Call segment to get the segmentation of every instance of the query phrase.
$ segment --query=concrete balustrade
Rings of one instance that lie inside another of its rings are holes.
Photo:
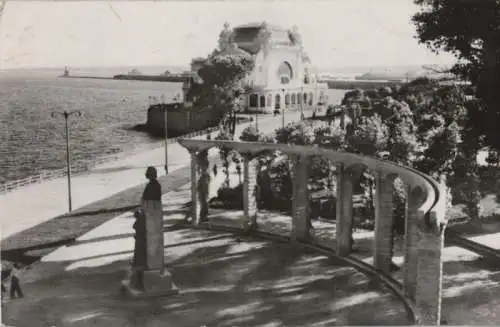
[[[258,225],[257,192],[257,175],[259,168],[256,158],[260,154],[267,151],[279,151],[292,159],[293,191],[291,240],[305,242],[310,239],[309,195],[308,184],[310,157],[315,156],[323,156],[336,164],[337,183],[336,234],[336,253],[341,256],[350,256],[352,245],[353,221],[353,198],[354,182],[364,168],[371,171],[375,177],[375,233],[373,248],[373,265],[380,272],[389,276],[391,272],[393,237],[393,198],[394,180],[399,177],[406,184],[407,194],[406,222],[402,292],[413,302],[423,325],[439,325],[441,312],[442,256],[444,244],[446,194],[443,184],[416,170],[393,163],[351,153],[335,151],[320,147],[265,143],[180,139],[179,143],[191,152],[191,178],[192,206],[191,217],[194,224],[198,224],[208,217],[208,169],[207,150],[214,147],[223,147],[237,151],[243,158],[243,209],[242,226],[249,231]]]

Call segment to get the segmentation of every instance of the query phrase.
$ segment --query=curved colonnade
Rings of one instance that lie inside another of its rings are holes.
[[[441,316],[442,258],[444,239],[446,203],[446,191],[444,184],[416,170],[390,162],[350,153],[336,151],[320,147],[266,143],[180,139],[179,143],[191,153],[191,193],[192,199],[191,216],[193,225],[198,225],[208,217],[208,181],[210,177],[208,155],[208,149],[222,147],[236,151],[243,157],[243,207],[242,230],[247,232],[258,231],[259,222],[256,195],[257,173],[260,169],[257,158],[261,155],[272,152],[279,152],[288,156],[292,161],[293,188],[292,205],[292,227],[289,239],[314,248],[326,254],[333,252],[361,271],[377,275],[382,281],[403,298],[419,323],[427,325],[439,325]],[[335,239],[336,249],[331,249],[315,244],[310,235],[310,219],[308,213],[309,198],[308,191],[309,163],[312,156],[320,156],[335,162],[337,178],[336,232],[331,237]],[[353,198],[354,180],[363,168],[370,170],[375,177],[375,232],[373,248],[373,267],[351,256],[353,225]],[[392,260],[393,193],[393,183],[396,178],[400,178],[405,184],[407,196],[404,254],[403,283],[401,284],[390,277],[390,268]]]

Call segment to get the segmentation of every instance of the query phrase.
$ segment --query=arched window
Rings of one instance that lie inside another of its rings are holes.
[[[294,105],[296,104],[296,95],[294,92],[291,96],[291,104]]]
[[[293,73],[292,66],[286,61],[282,63],[281,64],[278,69],[277,74],[281,84],[288,84],[293,78]]]
[[[314,97],[312,92],[310,92],[309,95],[309,105],[311,106],[313,105],[313,101]]]
[[[289,105],[290,103],[290,95],[287,93],[285,96],[285,105]]]
[[[272,107],[272,96],[270,93],[267,97],[267,105],[268,107]]]
[[[302,104],[302,95],[303,94],[299,93],[297,95],[297,104],[300,105]]]
[[[276,94],[275,99],[275,109],[280,109],[280,95],[278,94]]]
[[[307,93],[303,93],[303,103],[306,104],[307,104]]]
[[[250,97],[249,106],[253,108],[254,108],[258,106],[258,95],[256,94],[251,94]]]
[[[260,98],[260,107],[262,108],[266,107],[266,100],[264,95],[261,95]]]

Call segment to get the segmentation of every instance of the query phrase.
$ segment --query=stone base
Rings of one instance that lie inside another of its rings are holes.
[[[178,294],[179,292],[178,288],[173,284],[171,275],[166,269],[162,275],[159,270],[148,270],[141,272],[133,272],[126,278],[122,280],[121,291],[124,296],[135,298],[153,297],[168,296]],[[142,283],[143,289],[136,288],[130,283],[135,279],[139,279]]]

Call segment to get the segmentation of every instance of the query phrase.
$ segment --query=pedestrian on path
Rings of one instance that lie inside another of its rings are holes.
[[[18,263],[14,263],[10,273],[10,298],[12,299],[16,297],[17,296],[20,298],[24,297],[20,284],[20,279],[19,275],[20,275],[19,269],[19,265]]]

